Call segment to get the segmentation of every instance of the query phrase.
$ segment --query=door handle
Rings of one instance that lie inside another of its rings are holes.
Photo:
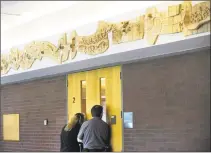
[[[73,97],[73,103],[75,103],[75,97]]]

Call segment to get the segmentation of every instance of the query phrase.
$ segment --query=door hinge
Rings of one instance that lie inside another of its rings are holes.
[[[120,71],[120,80],[122,77],[122,73]]]
[[[123,111],[121,111],[121,118],[123,118]]]

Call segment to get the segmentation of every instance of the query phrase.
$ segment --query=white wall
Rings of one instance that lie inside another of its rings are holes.
[[[106,1],[89,1],[87,2],[83,2],[77,3],[72,6],[56,12],[49,14],[33,20],[29,22],[9,30],[1,32],[1,52],[8,52],[11,47],[26,43],[31,41],[48,37],[65,32],[71,31],[71,30],[96,21],[105,19],[114,18],[118,15],[131,11],[136,10],[141,11],[150,6],[159,4],[165,2],[163,1]]]
[[[145,39],[141,40],[140,40],[132,42],[115,45],[110,44],[110,48],[103,54],[101,54],[94,56],[90,56],[83,54],[78,53],[75,59],[71,61],[72,60],[65,62],[68,63],[75,62],[77,61],[100,57],[101,56],[106,56],[111,54],[115,54],[132,50],[149,47],[149,46]],[[4,75],[5,76],[13,75],[16,74],[28,71],[32,71],[37,69],[41,69],[49,67],[55,66],[58,64],[48,58],[43,58],[42,61],[35,61],[31,69],[27,70],[24,71],[20,69],[17,71],[11,69],[8,74]],[[21,31],[21,30],[15,33],[17,34],[18,32],[20,36],[23,32],[25,35],[21,37],[26,39],[23,39],[19,41],[25,42],[33,40],[37,38],[39,38],[39,34],[48,35],[49,33],[45,32],[45,28],[29,29],[34,27],[32,25],[31,27],[29,22],[29,27],[31,28],[25,29],[25,32]],[[156,44],[157,45],[168,43],[185,39],[188,39],[193,37],[197,37],[203,35],[208,35],[211,33],[210,32],[191,36],[187,37],[184,37],[182,33],[167,35],[160,35]],[[69,28],[69,30],[65,30],[66,32],[70,32],[74,29],[76,29],[78,35],[89,35],[95,32],[97,27],[97,20],[94,19],[101,15],[97,15],[90,19],[89,17],[89,21],[94,20],[96,21],[76,28],[73,28]],[[122,14],[108,19],[106,21],[112,22],[116,22],[120,21],[134,18],[140,15],[145,13],[145,8],[143,9],[144,8],[138,10],[127,13]],[[62,31],[63,29],[67,29],[67,25],[71,25],[69,24],[67,19],[68,15],[64,16],[60,16],[59,15],[54,18],[56,19],[60,17],[60,18],[62,22],[58,24],[60,24],[57,28],[53,26],[54,27],[47,27],[51,30],[48,31],[53,31],[52,33],[56,33]],[[57,44],[58,39],[60,38],[60,34],[57,34],[52,36],[43,38],[41,39],[36,39],[38,40],[42,40],[49,41],[55,44]],[[181,3],[178,1],[176,2],[169,2],[164,4],[166,5],[157,5],[158,10],[167,10],[167,5],[172,4]],[[13,38],[10,34],[11,44],[15,42],[11,41],[17,41],[18,37],[15,35]],[[17,45],[18,49],[23,49],[24,45]],[[57,22],[53,20],[52,21],[52,25],[57,24]],[[3,53],[8,53],[9,49],[5,49]],[[107,10],[105,10],[111,15],[113,13]],[[109,37],[111,43],[111,34]],[[65,26],[61,27],[60,25],[63,24]],[[84,14],[80,14],[83,16],[84,18]],[[45,19],[41,19],[39,20],[43,20]],[[34,25],[36,28],[36,23],[35,25]],[[4,41],[6,40],[4,37]],[[80,22],[79,20],[78,23]],[[28,31],[28,36],[27,34]]]

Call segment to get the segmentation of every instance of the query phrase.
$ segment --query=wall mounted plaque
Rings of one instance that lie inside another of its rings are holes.
[[[124,112],[124,128],[133,128],[133,112]]]

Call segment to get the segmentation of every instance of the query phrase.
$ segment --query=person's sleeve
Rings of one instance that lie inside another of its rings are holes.
[[[60,134],[60,150],[64,149],[63,148],[63,139],[62,139],[64,127],[63,127]]]
[[[107,151],[105,152],[112,152],[111,138],[111,133],[112,133],[111,129],[112,131],[111,126],[112,125],[108,125],[107,136],[106,142],[107,144],[106,143],[107,147]]]
[[[63,143],[62,140],[62,136],[60,134],[60,152],[61,150],[63,145],[61,144]]]
[[[111,143],[111,125],[108,125],[108,132],[107,145],[110,145]]]
[[[85,127],[86,127],[86,126],[85,122],[84,125],[83,123],[80,129],[78,134],[77,139],[82,140],[83,140]]]

